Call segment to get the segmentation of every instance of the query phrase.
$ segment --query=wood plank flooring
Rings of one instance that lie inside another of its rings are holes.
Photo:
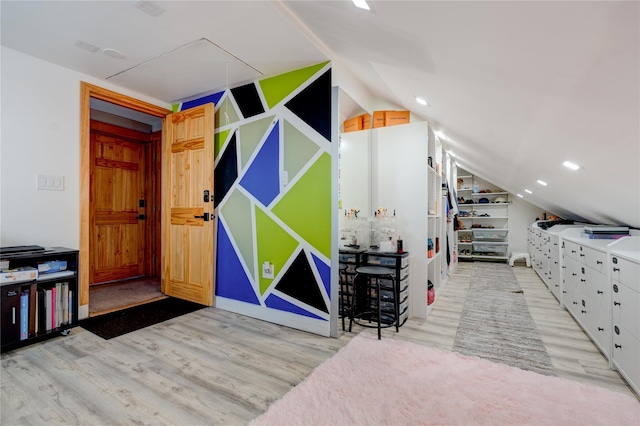
[[[106,341],[77,327],[69,335],[1,355],[0,420],[1,425],[44,424],[172,424],[181,425],[212,424],[246,424],[306,377],[317,366],[344,346],[362,328],[354,328],[354,333],[342,333],[338,339],[321,337],[212,308],[207,308],[172,320]],[[609,370],[607,362],[566,311],[562,310],[531,268],[514,267],[541,336],[560,376],[634,395],[615,371]],[[461,263],[437,298],[429,318],[424,321],[411,319],[396,333],[394,329],[384,330],[383,338],[397,338],[451,351],[465,298],[473,296],[467,294],[472,263]]]

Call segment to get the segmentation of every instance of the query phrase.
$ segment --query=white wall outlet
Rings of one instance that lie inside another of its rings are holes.
[[[285,186],[289,184],[288,172],[285,170],[280,173],[280,182],[281,186]]]
[[[262,268],[262,277],[266,279],[274,279],[274,265],[269,262],[264,262]]]

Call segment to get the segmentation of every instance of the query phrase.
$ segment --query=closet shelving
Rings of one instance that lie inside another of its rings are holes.
[[[508,247],[509,193],[499,189],[480,178],[462,170],[457,177],[458,215],[463,227],[458,230],[458,252],[460,260],[478,260],[507,261],[509,253]]]

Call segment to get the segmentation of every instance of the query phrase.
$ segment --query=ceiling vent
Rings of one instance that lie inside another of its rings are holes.
[[[97,52],[100,48],[91,44],[85,42],[80,40],[77,40],[74,44],[75,46],[79,48],[90,52],[93,53]]]
[[[156,17],[165,12],[165,9],[154,3],[150,1],[140,0],[142,1],[135,1],[134,6],[151,16]]]

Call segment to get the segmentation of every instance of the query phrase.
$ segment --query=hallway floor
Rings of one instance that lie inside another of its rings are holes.
[[[159,300],[168,297],[160,292],[160,277],[143,277],[134,279],[90,286],[89,293],[89,315],[92,316],[100,315]]]

